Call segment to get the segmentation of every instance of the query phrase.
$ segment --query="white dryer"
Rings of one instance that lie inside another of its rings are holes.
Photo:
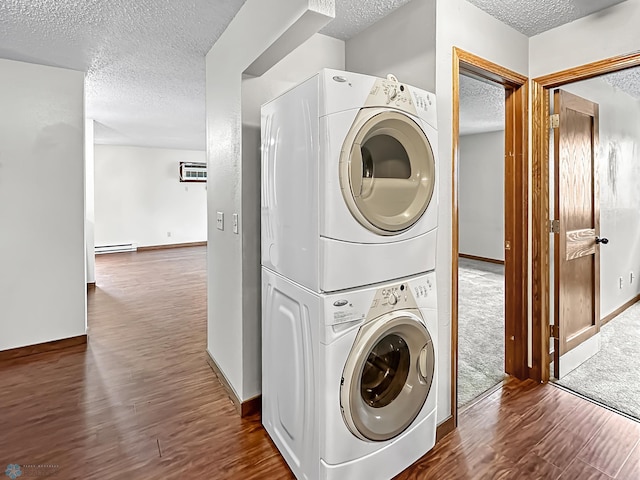
[[[437,347],[436,276],[432,273],[388,284],[329,295],[312,292],[263,267],[263,356],[262,419],[265,428],[298,479],[389,479],[404,470],[434,446],[436,433]]]
[[[316,292],[329,292],[372,284],[430,271],[435,269],[438,184],[436,106],[435,95],[401,83],[393,78],[385,79],[327,69],[263,106],[262,116],[262,265]]]

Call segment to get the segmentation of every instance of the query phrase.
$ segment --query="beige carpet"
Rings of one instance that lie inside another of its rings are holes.
[[[636,303],[601,328],[602,343],[600,352],[589,359],[562,379],[556,383],[616,410],[620,411],[640,420],[640,303]]]
[[[504,265],[459,258],[459,276],[458,345],[459,350],[458,361],[458,405],[463,406],[502,381],[504,377],[505,348],[504,339]]]

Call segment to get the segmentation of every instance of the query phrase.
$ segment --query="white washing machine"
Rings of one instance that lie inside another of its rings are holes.
[[[434,94],[404,84],[391,77],[386,79],[327,69],[263,106],[261,118],[262,138],[262,265],[316,292],[329,292],[373,284],[429,271],[435,268],[438,197],[436,103]]]
[[[436,437],[437,343],[437,321],[435,273],[430,273],[391,283],[328,295],[315,293],[263,267],[263,356],[262,423],[298,479],[389,479],[404,470],[434,446]]]

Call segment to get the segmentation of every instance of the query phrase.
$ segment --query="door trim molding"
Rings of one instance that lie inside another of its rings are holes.
[[[640,65],[640,51],[602,60],[531,79],[532,101],[532,273],[532,357],[531,377],[537,381],[548,382],[550,376],[548,358],[550,340],[549,335],[549,251],[550,245],[548,229],[549,209],[549,112],[550,89],[569,83],[586,79]]]
[[[452,353],[451,362],[451,414],[457,426],[458,305],[459,210],[458,199],[459,141],[459,73],[479,79],[490,81],[505,86],[505,239],[510,240],[511,249],[505,251],[505,283],[511,287],[508,293],[505,289],[505,346],[506,372],[520,379],[528,378],[528,275],[527,271],[528,263],[528,78],[463,50],[453,46],[452,87],[452,257],[451,314]]]

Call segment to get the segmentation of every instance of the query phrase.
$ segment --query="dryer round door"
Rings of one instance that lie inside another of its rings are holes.
[[[365,108],[360,111],[342,147],[340,162],[340,178],[343,195],[348,208],[359,223],[377,234],[390,235],[401,233],[416,223],[427,209],[433,195],[435,183],[435,160],[431,146],[423,130],[410,116],[398,111],[380,108]]]
[[[346,424],[352,433],[363,440],[384,441],[395,437],[408,428],[419,414],[431,389],[435,368],[435,354],[432,339],[418,316],[408,311],[398,311],[386,314],[364,325],[358,334],[343,371],[340,393],[342,413]]]

